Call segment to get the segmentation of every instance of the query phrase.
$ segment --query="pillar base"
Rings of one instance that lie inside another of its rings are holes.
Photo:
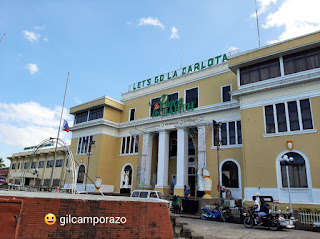
[[[205,193],[202,198],[207,199],[212,199],[212,197],[210,195],[210,191],[204,191]]]
[[[154,190],[157,191],[163,192],[165,195],[170,195],[170,188],[169,187],[167,188],[158,188],[156,186]]]
[[[185,188],[174,188],[174,195],[178,196],[183,197],[185,196],[184,189]]]

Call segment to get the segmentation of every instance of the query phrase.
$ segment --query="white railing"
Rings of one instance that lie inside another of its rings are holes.
[[[236,218],[240,218],[240,213],[242,212],[238,209],[240,208],[235,207],[237,208],[230,208],[231,212],[232,215]]]
[[[320,220],[320,213],[313,213],[303,212],[299,212],[299,222],[304,225],[313,225],[313,222],[319,222]]]

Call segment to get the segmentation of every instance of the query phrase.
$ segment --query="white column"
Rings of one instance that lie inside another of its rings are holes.
[[[205,125],[200,125],[202,126],[198,126],[198,189],[199,191],[203,191],[202,180],[202,170],[206,168],[206,137],[205,139],[206,134],[205,129]]]
[[[177,131],[177,181],[175,187],[175,188],[179,189],[183,189],[185,184],[186,186],[188,183],[188,133],[182,128],[178,128]]]
[[[168,174],[169,154],[169,132],[167,131],[160,131],[159,134],[158,154],[157,183],[158,184],[154,187],[156,188],[169,188],[168,181]]]
[[[285,75],[284,70],[284,65],[283,58],[281,55],[279,58],[280,66],[280,70],[281,76],[284,76]]]
[[[151,188],[151,168],[152,156],[152,152],[153,136],[149,133],[143,135],[143,141],[142,152],[140,170],[140,182],[139,187],[144,188]]]

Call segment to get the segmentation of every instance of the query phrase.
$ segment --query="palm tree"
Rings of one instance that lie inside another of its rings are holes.
[[[0,168],[5,167],[6,166],[4,162],[3,158],[0,158]]]

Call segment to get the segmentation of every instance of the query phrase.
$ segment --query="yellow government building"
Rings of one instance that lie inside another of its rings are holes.
[[[98,177],[102,178],[102,191],[129,192],[135,189],[154,189],[169,194],[173,183],[175,195],[184,195],[184,185],[189,186],[191,196],[201,196],[204,190],[203,174],[207,169],[212,179],[212,187],[211,196],[218,197],[217,185],[219,176],[221,185],[230,190],[234,199],[252,200],[253,195],[271,195],[282,203],[288,203],[289,199],[286,167],[288,167],[292,203],[297,206],[302,204],[312,206],[320,205],[320,116],[320,31],[307,35],[244,52],[233,54],[222,54],[206,60],[147,79],[131,84],[127,92],[121,94],[121,101],[104,96],[71,108],[70,112],[75,118],[72,130],[71,150],[77,163],[77,190],[85,190],[85,171],[93,181]],[[94,192],[94,185],[88,181],[86,189]],[[218,166],[217,145],[220,145]],[[283,161],[284,158],[291,158],[289,162]]]

